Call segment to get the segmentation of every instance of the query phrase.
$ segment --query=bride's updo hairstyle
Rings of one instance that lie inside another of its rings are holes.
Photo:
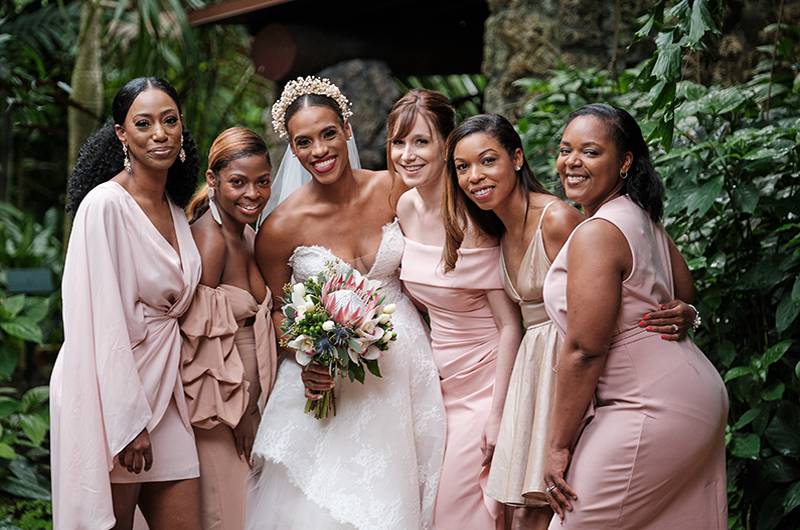
[[[290,119],[298,110],[311,106],[327,107],[334,111],[343,127],[352,115],[350,102],[341,92],[338,87],[326,78],[321,79],[315,76],[300,77],[288,83],[284,88],[279,99],[273,106],[271,111],[273,128],[278,135],[283,138],[289,136],[286,127]]]

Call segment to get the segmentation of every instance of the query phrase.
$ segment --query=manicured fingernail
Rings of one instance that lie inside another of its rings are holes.
[[[645,313],[647,314],[644,314],[643,318],[646,319],[648,319],[650,317],[650,313]]]
[[[646,331],[652,332],[653,330],[653,328],[649,326],[646,329]]]
[[[639,326],[642,327],[646,326],[646,322],[643,320],[639,322]]]

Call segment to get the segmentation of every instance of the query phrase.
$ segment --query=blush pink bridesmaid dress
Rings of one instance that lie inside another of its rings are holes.
[[[428,308],[431,327],[431,346],[439,373],[447,420],[447,432],[443,466],[434,513],[434,527],[438,530],[487,530],[497,528],[501,517],[501,505],[483,493],[487,469],[482,467],[481,438],[491,408],[499,333],[486,296],[486,290],[502,290],[499,273],[499,247],[467,249],[461,249],[455,270],[445,274],[442,267],[442,248],[416,242],[406,238],[400,277],[410,294]]]
[[[687,529],[716,530],[727,528],[726,480],[724,435],[728,406],[726,389],[716,369],[689,338],[676,342],[666,341],[638,326],[641,316],[675,297],[667,235],[662,226],[651,221],[646,212],[626,196],[620,196],[603,205],[594,216],[583,222],[610,222],[627,238],[633,258],[633,270],[622,283],[621,303],[604,370],[597,383],[594,416],[582,432],[574,450],[566,479],[578,495],[573,512],[568,512],[563,524],[554,517],[550,529],[593,530],[606,528],[637,530]],[[546,279],[544,292],[547,311],[563,335],[567,330],[567,268],[569,239],[556,258]]]

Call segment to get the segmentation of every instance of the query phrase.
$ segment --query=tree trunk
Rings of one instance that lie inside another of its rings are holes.
[[[71,78],[72,99],[91,112],[91,114],[72,106],[68,107],[68,162],[69,172],[74,167],[80,147],[99,124],[96,117],[102,115],[103,103],[103,89],[101,59],[100,26],[102,22],[100,2],[96,0],[85,0],[81,6],[80,29],[75,63]],[[64,230],[65,252],[71,226],[71,217],[66,215]]]

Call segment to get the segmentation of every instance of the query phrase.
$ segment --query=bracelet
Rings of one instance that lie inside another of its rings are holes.
[[[691,304],[686,304],[695,312],[695,316],[693,321],[691,324],[692,331],[696,331],[701,325],[702,324],[702,320],[700,314],[698,310],[695,306]]]

